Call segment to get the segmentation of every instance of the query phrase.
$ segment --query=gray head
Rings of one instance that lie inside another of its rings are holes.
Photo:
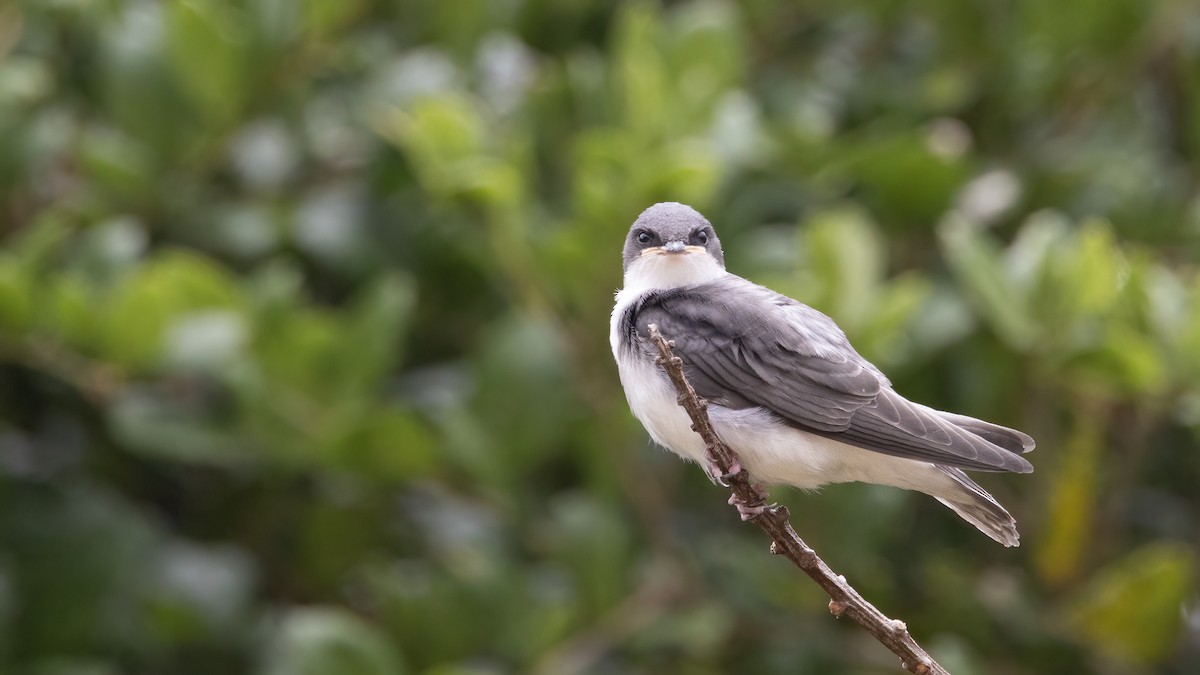
[[[651,251],[678,254],[707,252],[724,269],[724,259],[719,240],[710,222],[701,214],[689,206],[676,202],[664,202],[653,205],[642,212],[634,222],[627,236],[623,253],[623,265],[626,272],[634,260]]]

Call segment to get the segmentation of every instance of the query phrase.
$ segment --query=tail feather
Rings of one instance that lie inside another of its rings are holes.
[[[1020,431],[967,416],[942,411],[938,411],[942,418],[998,446],[1016,454],[1023,454],[1032,451],[1036,445],[1033,438]]]
[[[1007,547],[1019,547],[1019,536],[1015,520],[994,498],[959,469],[950,467],[938,466],[938,468],[953,480],[961,489],[958,495],[951,497],[935,496],[938,500],[989,537]]]

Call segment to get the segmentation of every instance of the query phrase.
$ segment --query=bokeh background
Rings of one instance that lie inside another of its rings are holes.
[[[895,659],[852,624],[830,618],[823,595],[742,522],[698,470],[653,447],[628,412],[606,342],[613,291],[621,285],[619,249],[632,218],[656,200],[687,201],[709,216],[722,236],[731,270],[826,310],[911,399],[1026,429],[1039,440],[1033,476],[979,476],[1020,521],[1023,547],[1004,550],[927,497],[862,485],[834,486],[812,495],[776,489],[810,544],[956,673],[1192,673],[1200,659],[1197,563],[1200,517],[1200,9],[1190,0],[721,2],[259,0],[43,0],[0,5],[0,673],[46,675],[184,674],[425,675],[898,672]]]

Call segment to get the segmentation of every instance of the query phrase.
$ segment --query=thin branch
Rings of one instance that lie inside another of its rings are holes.
[[[704,440],[708,460],[719,472],[732,491],[731,503],[740,503],[742,512],[755,513],[748,518],[772,539],[771,552],[788,558],[830,595],[829,609],[836,618],[847,616],[863,627],[882,644],[899,657],[905,669],[917,675],[950,675],[910,635],[904,622],[888,618],[864,598],[840,575],[835,574],[829,567],[797,534],[790,524],[788,510],[779,504],[766,504],[766,496],[756,488],[730,448],[715,432],[707,412],[707,402],[699,397],[685,377],[682,359],[673,354],[674,341],[665,340],[655,324],[650,324],[648,334],[660,353],[658,362],[667,373],[679,394],[678,402],[687,412],[693,423],[692,427]]]

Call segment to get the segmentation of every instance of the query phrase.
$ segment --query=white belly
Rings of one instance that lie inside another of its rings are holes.
[[[841,471],[843,444],[794,429],[775,420],[771,414],[759,409],[731,410],[711,403],[708,410],[715,430],[730,446],[756,481],[767,483],[784,483],[803,488],[813,488],[836,480]],[[634,358],[619,359],[619,372],[631,410],[654,441],[686,459],[703,464],[705,447],[701,437],[691,429],[691,422],[686,412],[677,402],[677,393],[658,365]]]

